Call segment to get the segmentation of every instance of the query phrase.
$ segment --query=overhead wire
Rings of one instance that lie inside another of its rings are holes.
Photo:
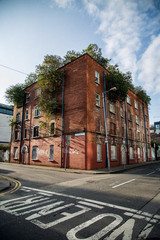
[[[27,75],[29,75],[27,73],[20,71],[10,67],[0,64],[0,66],[8,69],[22,74]]]

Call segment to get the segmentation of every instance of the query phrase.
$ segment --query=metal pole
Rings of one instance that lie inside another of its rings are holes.
[[[128,125],[127,112],[126,99],[125,100],[125,115],[126,129],[126,139],[127,153],[127,162],[129,166],[129,150],[128,137]]]
[[[145,115],[144,102],[143,105],[143,110],[144,120],[145,134],[145,140],[146,146],[146,150],[147,162],[148,160],[148,150],[147,139],[146,126],[146,122]]]
[[[105,72],[103,72],[104,86],[104,93],[102,93],[103,102],[104,108],[104,114],[105,130],[105,135],[106,139],[105,143],[106,147],[106,161],[109,172],[110,170],[110,163],[109,156],[108,145],[108,141],[107,137],[108,139],[107,132],[107,114],[106,99],[106,85],[105,76]]]
[[[62,152],[63,138],[63,122],[64,118],[63,120],[64,116],[64,78],[65,70],[63,70],[62,83],[62,115],[61,130],[61,169],[62,167],[62,157],[63,159],[62,155],[63,153]]]

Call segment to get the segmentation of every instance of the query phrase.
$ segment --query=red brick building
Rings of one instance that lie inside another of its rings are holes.
[[[14,106],[14,119],[16,122],[12,130],[11,153],[11,162],[28,164],[54,166],[61,167],[85,169],[90,169],[105,168],[107,165],[105,139],[105,134],[104,111],[102,97],[105,90],[104,85],[104,74],[110,74],[105,69],[88,55],[86,54],[61,68],[61,70],[65,70],[64,81],[64,87],[59,95],[59,99],[63,101],[63,113],[59,113],[54,117],[50,118],[45,126],[41,128],[41,122],[45,120],[44,115],[38,107],[38,96],[42,93],[36,83],[26,88],[26,102],[23,107]],[[151,152],[148,107],[132,92],[128,90],[128,96],[125,103],[116,102],[116,104],[106,101],[109,157],[111,166],[116,166],[124,164],[129,164],[151,160]]]

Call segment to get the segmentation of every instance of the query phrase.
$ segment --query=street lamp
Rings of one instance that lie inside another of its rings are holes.
[[[113,87],[107,91],[104,91],[102,94],[103,102],[104,110],[104,114],[105,130],[105,136],[106,152],[106,157],[108,169],[110,172],[110,162],[109,158],[108,143],[107,128],[107,114],[106,99],[106,93],[110,92],[111,91],[115,91],[118,89],[115,87]]]

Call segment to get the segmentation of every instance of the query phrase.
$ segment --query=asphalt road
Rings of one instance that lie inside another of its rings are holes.
[[[67,239],[72,240],[85,239],[89,240],[106,239],[121,239],[125,240],[144,239],[160,239],[160,163],[154,164],[126,171],[122,173],[110,174],[80,174],[48,170],[44,168],[27,167],[22,165],[17,166],[12,164],[0,164],[0,175],[13,179],[12,187],[13,188],[0,195],[0,240],[6,240],[10,239],[14,240],[47,239]]]

